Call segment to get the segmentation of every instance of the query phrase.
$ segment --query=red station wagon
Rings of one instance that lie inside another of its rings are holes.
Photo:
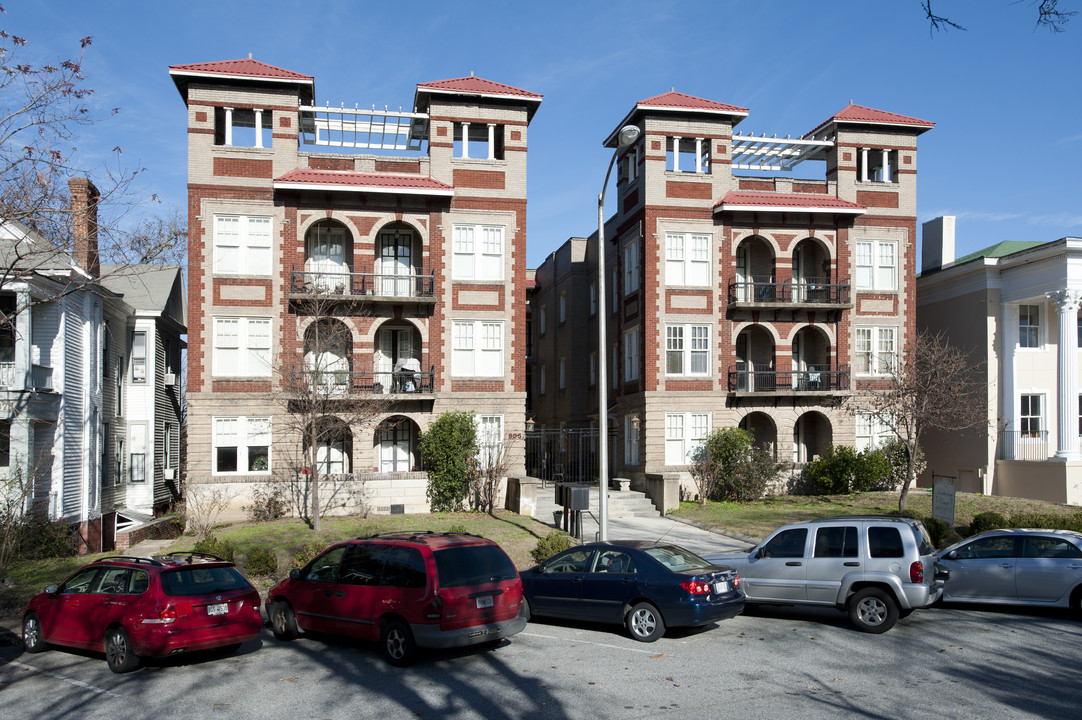
[[[178,553],[154,558],[105,557],[76,571],[59,585],[51,585],[31,600],[23,614],[23,639],[26,652],[42,652],[50,644],[104,652],[109,668],[117,674],[137,669],[141,657],[155,657],[242,644],[257,637],[261,628],[260,595],[232,563],[208,554]]]
[[[496,543],[467,533],[424,533],[379,535],[333,544],[302,569],[296,570],[270,590],[265,606],[277,639],[293,640],[301,630],[348,636],[363,640],[379,641],[389,663],[403,667],[413,661],[416,647],[447,648],[497,641],[522,631],[527,621],[520,613],[523,586],[513,563]]]

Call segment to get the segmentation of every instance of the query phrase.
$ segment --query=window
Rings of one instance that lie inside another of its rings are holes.
[[[763,558],[804,558],[808,530],[804,528],[795,528],[781,531],[769,540],[763,547]]]
[[[816,530],[813,558],[833,558],[854,557],[858,556],[857,526],[841,526],[839,527],[822,527]]]
[[[474,225],[455,225],[453,229],[453,245],[454,249],[453,278],[459,280],[499,281],[503,279],[503,262],[504,228],[500,226]]]
[[[709,375],[709,362],[710,326],[702,325],[668,325],[666,329],[666,373],[670,375]]]
[[[1015,556],[1015,536],[994,536],[976,540],[957,549],[957,559],[981,559],[1010,558]]]
[[[163,468],[168,469],[173,468],[174,464],[172,449],[173,445],[174,427],[172,423],[165,423],[163,431]]]
[[[675,234],[671,233],[666,236],[666,284],[672,286],[708,286],[710,278],[710,246],[711,236],[702,234]]]
[[[124,451],[124,441],[122,437],[117,437],[114,457],[115,465],[115,470],[113,480],[113,485],[119,485],[124,477],[124,460],[125,456]]]
[[[856,288],[866,290],[892,291],[897,289],[896,272],[896,265],[897,243],[892,241],[858,241],[856,245],[855,280]]]
[[[566,365],[564,356],[559,358],[558,373],[558,386],[560,390],[564,390],[566,387]]]
[[[132,352],[132,359],[131,363],[132,371],[132,383],[145,383],[147,379],[147,333],[141,331],[133,333]]]
[[[856,426],[856,439],[855,448],[858,452],[878,448],[893,436],[893,432],[878,418],[869,413],[857,412],[855,416]]]
[[[214,474],[251,473],[270,473],[269,452],[271,440],[271,423],[269,417],[220,417],[214,419]]]
[[[454,321],[452,329],[453,341],[452,374],[456,376],[475,376],[498,377],[504,375],[503,358],[503,322],[477,321]]]
[[[858,327],[854,329],[855,353],[855,370],[856,374],[875,375],[882,375],[892,373],[896,365],[896,355],[895,328]]]
[[[215,107],[214,144],[239,147],[272,148],[273,115],[272,110],[223,107]]]
[[[214,220],[214,248],[213,267],[215,273],[226,274],[271,275],[271,238],[272,222],[270,217],[215,215]]]
[[[1040,306],[1036,305],[1019,305],[1019,347],[1024,348],[1038,348],[1040,345]]]
[[[897,558],[904,557],[904,548],[900,532],[896,527],[889,527],[869,526],[868,535],[869,555],[874,558]]]
[[[214,324],[214,354],[213,363],[215,376],[234,376],[265,377],[271,374],[270,358],[271,318],[241,317],[216,317]]]
[[[710,431],[711,418],[709,413],[667,413],[666,418],[665,433],[665,464],[672,466],[686,465],[692,462],[694,454]]]
[[[674,172],[699,173],[710,173],[710,142],[703,138],[668,137],[666,144],[666,170]]]
[[[566,292],[561,292],[558,301],[558,322],[562,325],[566,320]]]
[[[636,381],[639,377],[639,354],[640,350],[639,335],[639,329],[637,326],[624,332],[624,382]]]
[[[589,295],[589,308],[590,316],[596,316],[598,309],[598,287],[596,282],[590,284]],[[1080,321],[1080,336],[1082,336],[1082,321]],[[1082,342],[1080,342],[1080,347],[1082,347]]]
[[[639,465],[639,428],[635,419],[631,416],[624,416],[624,464],[630,466]]]
[[[129,446],[130,450],[129,461],[129,482],[134,483],[144,483],[146,478],[147,425],[141,423],[133,423],[129,428]]]
[[[504,160],[504,124],[456,122],[453,129],[453,157],[467,159]]]
[[[597,374],[598,370],[597,361],[597,351],[591,351],[589,358],[589,384],[591,388],[597,385]],[[1082,428],[1082,396],[1080,396],[1080,428]],[[1080,435],[1082,435],[1082,430],[1080,430]]]
[[[897,171],[897,151],[879,148],[860,148],[857,153],[857,164],[858,176],[861,182],[874,182],[885,183],[898,182]]]
[[[639,243],[637,239],[633,239],[624,246],[623,262],[624,282],[624,294],[625,296],[637,291],[639,287]]]
[[[124,402],[124,361],[122,356],[117,356],[115,367],[115,415],[120,418],[123,414]]]
[[[1062,539],[1038,536],[1023,536],[1021,557],[1032,558],[1082,558],[1082,553],[1077,546],[1070,542]]]
[[[1020,429],[1022,437],[1040,437],[1043,425],[1042,396],[1038,394],[1025,394],[1020,397]]]
[[[497,467],[503,459],[504,446],[503,442],[504,434],[503,428],[504,420],[503,415],[475,415],[477,425],[476,430],[479,453],[479,457],[482,467]]]

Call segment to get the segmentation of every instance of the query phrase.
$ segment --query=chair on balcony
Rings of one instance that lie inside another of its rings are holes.
[[[396,361],[393,373],[394,392],[419,392],[421,387],[421,376],[420,372],[421,368],[418,360],[414,358],[401,358]]]

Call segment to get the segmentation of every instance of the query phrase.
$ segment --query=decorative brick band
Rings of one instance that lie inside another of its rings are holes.
[[[455,169],[453,175],[455,187],[464,187],[479,188],[501,190],[505,189],[505,173],[497,171],[471,170]]]
[[[273,178],[273,162],[269,160],[259,160],[216,157],[213,162],[214,175],[220,177]]]
[[[708,200],[712,198],[712,187],[710,183],[682,182],[668,181],[666,184],[666,196],[670,198]]]

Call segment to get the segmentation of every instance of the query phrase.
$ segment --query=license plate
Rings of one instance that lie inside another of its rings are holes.
[[[489,608],[493,606],[493,598],[490,594],[485,596],[481,596],[476,598],[476,605],[478,609]]]
[[[221,603],[219,604],[207,605],[207,612],[208,616],[224,615],[228,613],[228,603]]]
[[[721,594],[725,593],[729,591],[729,581],[720,581],[714,583],[714,590],[715,594]]]

